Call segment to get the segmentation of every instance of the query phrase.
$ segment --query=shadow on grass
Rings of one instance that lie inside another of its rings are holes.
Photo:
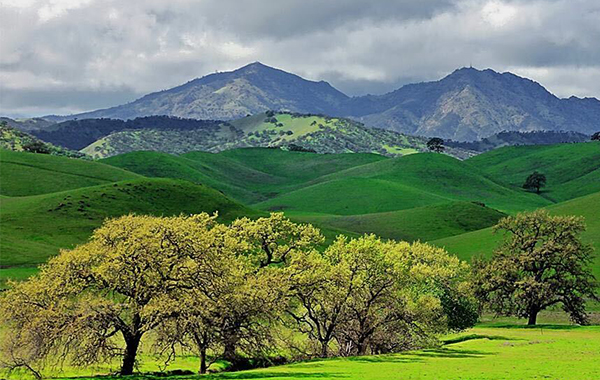
[[[346,358],[347,360],[355,362],[378,363],[404,363],[421,362],[428,358],[480,358],[494,354],[482,351],[464,349],[442,348],[436,349],[429,349],[392,355],[384,355]]]
[[[495,340],[509,341],[514,340],[521,340],[523,339],[502,336],[496,335],[474,334],[469,334],[471,335],[466,335],[444,340],[443,343],[444,345],[448,345],[467,341],[480,339]]]
[[[491,324],[487,324],[480,327],[491,328],[516,329],[527,329],[534,330],[538,329],[557,330],[573,330],[582,328],[583,326],[578,325],[558,324],[540,324],[531,326],[522,324],[502,323],[495,323]]]
[[[250,372],[228,373],[217,374],[198,378],[205,379],[265,379],[288,378],[308,378],[306,379],[315,378],[340,378],[345,376],[343,376],[330,373],[325,373],[317,372],[319,373],[303,372],[284,372],[266,371],[264,372]]]

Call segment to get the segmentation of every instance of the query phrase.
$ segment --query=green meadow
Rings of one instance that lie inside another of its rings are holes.
[[[275,379],[287,380],[308,379],[342,379],[391,380],[399,379],[422,380],[485,380],[543,379],[562,380],[591,380],[600,378],[600,326],[582,327],[557,324],[542,324],[534,328],[503,322],[489,322],[461,333],[443,337],[440,347],[389,355],[325,359],[239,372],[210,374],[201,376],[189,374],[174,375],[175,370],[193,372],[197,371],[197,358],[193,356],[181,356],[168,367],[166,371],[173,371],[171,376],[155,373],[165,371],[161,361],[149,355],[142,355],[139,370],[146,375],[133,375],[130,379]],[[92,379],[107,380],[120,378],[104,375],[119,368],[117,362],[84,369],[65,368],[48,371],[49,378],[74,379]]]
[[[490,256],[503,236],[492,232],[492,227],[504,216],[542,208],[555,215],[579,215],[585,218],[587,228],[582,237],[600,253],[600,143],[590,143],[508,147],[494,150],[463,161],[441,154],[421,153],[392,158],[370,153],[319,154],[262,148],[234,149],[217,153],[197,152],[175,155],[157,152],[132,152],[97,161],[0,150],[0,287],[5,287],[7,279],[23,280],[37,272],[37,266],[64,249],[83,243],[105,219],[127,214],[171,215],[218,212],[220,221],[229,222],[244,215],[254,219],[271,211],[282,211],[294,221],[311,223],[323,230],[329,243],[339,234],[354,236],[372,233],[388,239],[430,242],[467,261],[476,256]],[[439,347],[390,355],[315,360],[254,370],[197,376],[198,359],[190,353],[180,356],[166,368],[161,359],[142,352],[137,374],[131,379],[311,379],[432,379],[441,380],[526,379],[589,380],[600,378],[600,326],[572,326],[562,311],[554,309],[541,314],[539,327],[528,328],[515,319],[484,316],[481,323],[467,331],[442,337]],[[90,379],[110,379],[120,363],[112,362],[82,369],[65,367],[48,371],[49,378]],[[540,195],[521,189],[524,179],[535,170],[545,174],[549,182]],[[598,323],[599,304],[590,304],[588,309],[593,315],[592,322]],[[600,254],[596,254],[593,273],[600,279]],[[10,377],[28,379],[27,374]]]

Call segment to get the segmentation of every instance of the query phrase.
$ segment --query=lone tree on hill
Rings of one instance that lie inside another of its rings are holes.
[[[522,187],[525,189],[530,190],[535,190],[537,194],[539,194],[542,187],[545,187],[546,181],[546,176],[543,174],[536,171],[533,171],[535,172],[528,176],[525,182]]]
[[[535,325],[539,312],[555,304],[561,304],[564,311],[568,313],[572,321],[584,325],[589,321],[585,309],[586,298],[599,299],[595,292],[597,282],[589,267],[593,257],[591,247],[581,242],[580,235],[586,228],[582,217],[568,216],[551,216],[545,211],[536,211],[502,219],[494,228],[494,232],[501,230],[508,233],[490,261],[480,259],[473,262],[474,282],[476,297],[493,311],[502,315],[514,315],[519,317],[528,318],[528,325]]]
[[[429,150],[439,153],[443,152],[445,148],[443,144],[444,142],[441,138],[433,137],[435,138],[431,138],[427,143],[427,146]]]
[[[591,140],[594,141],[600,141],[600,130],[599,132],[595,132],[591,137]]]

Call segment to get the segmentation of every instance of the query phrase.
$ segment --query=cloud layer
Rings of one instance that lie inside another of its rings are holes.
[[[515,73],[538,81],[559,96],[600,96],[600,3],[596,0],[419,0],[372,1],[368,0],[168,0],[0,0],[0,115],[36,115],[77,112],[120,104],[152,91],[168,88],[209,73],[234,69],[252,61],[259,61],[311,79],[325,80],[350,95],[388,92],[405,83],[438,79],[459,67],[470,65]]]

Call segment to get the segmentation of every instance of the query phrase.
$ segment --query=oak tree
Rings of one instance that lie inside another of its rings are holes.
[[[474,262],[476,296],[493,311],[499,314],[528,318],[528,325],[535,325],[539,312],[555,304],[560,304],[574,322],[581,324],[587,323],[588,319],[585,309],[586,298],[598,299],[595,291],[597,283],[590,269],[592,258],[592,247],[582,242],[580,235],[586,228],[582,217],[566,216],[550,216],[547,211],[535,211],[501,219],[493,230],[506,232],[504,240],[489,261],[481,259]]]

